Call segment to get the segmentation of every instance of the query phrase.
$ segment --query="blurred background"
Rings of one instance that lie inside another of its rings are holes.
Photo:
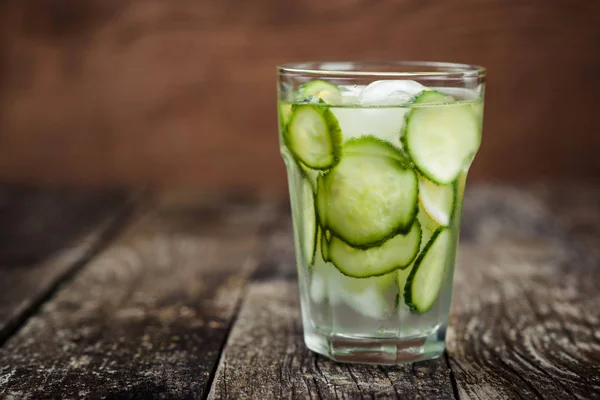
[[[419,0],[239,1],[6,0],[0,3],[0,181],[7,182],[113,185],[150,185],[155,187],[246,188],[286,191],[284,164],[279,155],[277,139],[275,65],[284,62],[310,60],[438,60],[480,64],[489,68],[483,144],[471,170],[470,180],[513,182],[548,180],[598,181],[600,177],[600,120],[598,116],[600,85],[600,0],[449,0],[436,2]]]
[[[461,242],[504,252],[503,240],[547,257],[547,248],[573,248],[573,269],[556,270],[570,290],[548,292],[562,300],[576,293],[591,294],[585,304],[565,303],[560,310],[593,309],[594,275],[564,273],[597,265],[600,215],[600,0],[40,0],[0,0],[0,398],[3,380],[26,391],[56,387],[64,398],[63,388],[87,375],[116,391],[115,370],[105,358],[73,364],[93,346],[95,354],[118,356],[125,376],[136,374],[131,365],[145,365],[170,380],[173,375],[187,382],[167,385],[177,391],[209,372],[172,373],[164,367],[167,359],[182,365],[204,365],[195,356],[203,356],[187,333],[222,348],[220,332],[231,326],[220,309],[237,314],[246,282],[272,276],[294,276],[285,166],[279,152],[276,99],[276,65],[296,61],[365,61],[420,60],[479,64],[488,68],[483,143],[469,173]],[[542,277],[535,285],[520,278],[506,279],[494,272],[493,287],[516,281],[524,290],[556,281]],[[160,355],[178,345],[193,350],[194,356],[182,360]],[[25,366],[12,377],[6,342]],[[121,347],[122,337],[145,349],[140,353]],[[41,314],[40,330],[19,328]],[[139,372],[144,384],[163,381]],[[579,192],[559,185],[582,182]],[[162,332],[152,343],[143,332]],[[129,355],[157,353],[147,358],[128,359]],[[190,325],[190,315],[197,315],[202,325]],[[540,278],[527,267],[522,277]],[[25,376],[39,376],[41,384],[35,383]],[[509,272],[527,264],[513,263]],[[568,371],[559,361],[556,371]],[[68,372],[59,373],[61,362]]]

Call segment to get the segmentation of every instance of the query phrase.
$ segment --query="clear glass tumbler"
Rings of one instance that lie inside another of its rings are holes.
[[[483,67],[462,64],[426,62],[356,63],[352,62],[310,62],[278,66],[278,103],[280,150],[287,168],[293,223],[305,344],[312,350],[336,361],[383,364],[398,364],[435,358],[443,353],[459,234],[461,209],[467,172],[481,142],[485,72]]]

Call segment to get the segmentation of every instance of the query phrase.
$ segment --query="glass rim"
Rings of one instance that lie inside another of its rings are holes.
[[[309,61],[307,62],[296,62],[277,65],[278,74],[282,75],[331,76],[352,78],[353,77],[370,77],[429,78],[455,78],[476,77],[481,78],[485,77],[487,71],[485,67],[473,64],[431,61],[387,61],[383,62],[345,61]],[[323,68],[319,66],[325,64],[334,65],[338,68]],[[378,67],[387,71],[377,70]],[[414,71],[406,69],[408,68],[415,69]]]

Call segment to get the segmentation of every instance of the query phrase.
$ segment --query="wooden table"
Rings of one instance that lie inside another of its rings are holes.
[[[446,354],[437,360],[396,367],[337,364],[307,351],[303,343],[287,200],[241,196],[224,196],[172,193],[158,196],[130,195],[121,191],[82,194],[78,191],[58,190],[32,200],[26,189],[0,191],[0,399],[43,398],[228,398],[237,399],[300,398],[506,398],[583,399],[600,398],[600,186],[562,186],[508,187],[472,185],[467,191]]]

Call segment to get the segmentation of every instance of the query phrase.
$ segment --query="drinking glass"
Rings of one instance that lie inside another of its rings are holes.
[[[436,358],[444,351],[465,184],[468,170],[480,145],[486,70],[480,66],[437,62],[308,62],[278,66],[278,108],[280,149],[287,169],[305,344],[309,349],[337,361],[382,364],[398,364]]]

